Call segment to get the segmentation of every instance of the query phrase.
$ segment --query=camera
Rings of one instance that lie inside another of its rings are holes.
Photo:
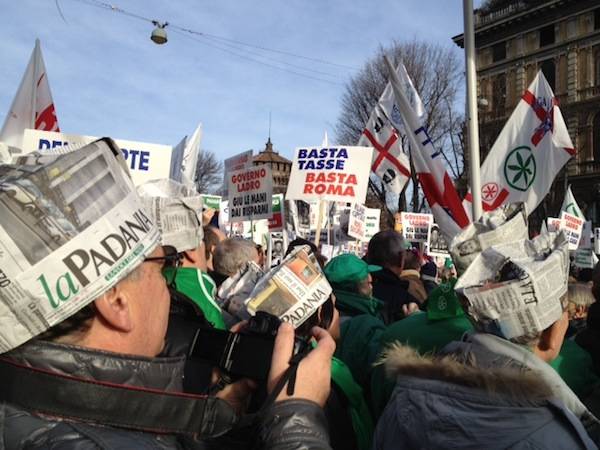
[[[200,359],[209,361],[233,378],[248,378],[260,381],[266,380],[270,369],[275,339],[281,320],[275,316],[259,310],[255,316],[251,317],[243,331],[235,333],[206,326],[202,326],[197,330],[189,350],[188,357],[192,359]],[[307,350],[308,343],[306,339],[295,337],[294,356]]]

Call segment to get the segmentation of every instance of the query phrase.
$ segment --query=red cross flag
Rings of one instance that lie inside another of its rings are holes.
[[[374,147],[372,167],[372,172],[379,176],[386,187],[390,191],[400,194],[410,178],[410,163],[408,157],[403,151],[401,141],[396,131],[392,126],[389,120],[378,103],[373,110],[364,130],[358,142],[358,146],[369,146]],[[391,89],[389,82],[381,98],[385,97]]]
[[[525,203],[529,215],[547,194],[555,177],[560,170],[575,153],[567,128],[551,88],[540,71],[523,96],[494,144],[481,168],[482,204],[484,211],[491,211],[506,203],[521,202]],[[465,211],[471,211],[471,194],[469,192],[464,200]]]
[[[36,40],[35,47],[20,85],[0,132],[0,140],[10,146],[22,148],[22,142],[25,129],[32,129],[48,131],[60,131],[51,94],[48,80],[40,46],[39,40]]]

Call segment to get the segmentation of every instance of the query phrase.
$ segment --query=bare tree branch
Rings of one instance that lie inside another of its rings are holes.
[[[222,162],[218,160],[213,152],[205,150],[203,150],[199,153],[196,168],[196,175],[195,179],[196,189],[201,193],[214,193],[220,188],[222,184],[223,166]]]

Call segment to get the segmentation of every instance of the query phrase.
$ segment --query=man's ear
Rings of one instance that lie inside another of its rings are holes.
[[[99,318],[108,326],[119,331],[125,332],[129,332],[133,330],[133,322],[130,309],[130,296],[128,290],[124,286],[119,283],[101,296],[101,297],[95,300],[95,305]]]
[[[555,359],[560,352],[569,323],[566,310],[562,315],[560,319],[553,323],[550,327],[543,331],[538,343],[533,350],[535,354],[545,361],[549,363]]]

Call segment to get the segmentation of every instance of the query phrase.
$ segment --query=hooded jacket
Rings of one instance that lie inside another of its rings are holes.
[[[597,449],[579,419],[556,397],[556,387],[550,386],[538,371],[524,368],[522,360],[512,360],[501,353],[490,353],[484,366],[477,365],[479,352],[463,348],[453,348],[457,352],[438,359],[419,356],[409,347],[396,345],[388,352],[385,369],[398,380],[393,395],[378,424],[374,438],[374,450],[409,449],[535,449]],[[470,363],[463,362],[466,356]]]
[[[85,423],[74,418],[60,419],[50,417],[0,399],[0,449],[44,449],[53,448],[82,450],[87,449],[180,449],[184,448],[205,449],[212,448],[229,449],[231,441],[227,435],[209,440],[149,432],[142,432],[95,423]],[[1,357],[23,366],[39,369],[61,375],[68,375],[89,380],[130,386],[136,388],[180,392],[183,372],[183,358],[147,358],[93,350],[79,347],[40,341],[32,341]],[[274,404],[262,414],[258,427],[253,434],[257,439],[259,448],[272,449],[329,449],[325,420],[322,409],[312,402],[300,400],[290,400]],[[52,394],[59,398],[61,394],[59,389]],[[85,403],[80,403],[78,407],[85,408]],[[160,429],[161,424],[157,423],[155,428]],[[143,405],[138,411],[144,411]]]

